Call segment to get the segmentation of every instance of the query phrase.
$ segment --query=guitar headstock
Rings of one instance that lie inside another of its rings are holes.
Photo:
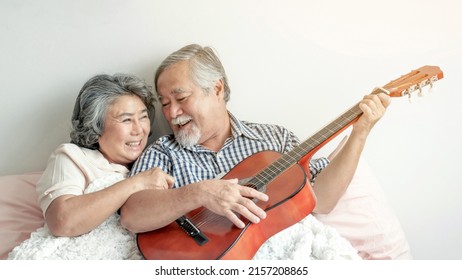
[[[382,89],[386,90],[388,94],[392,97],[410,96],[411,92],[417,91],[421,92],[424,87],[428,86],[432,87],[434,82],[438,81],[444,77],[443,73],[438,66],[428,66],[428,65],[419,68],[408,73],[390,82],[381,88]]]

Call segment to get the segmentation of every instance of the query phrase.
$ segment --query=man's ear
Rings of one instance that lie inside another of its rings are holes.
[[[218,96],[219,96],[223,98],[224,96],[224,84],[222,80],[220,78],[215,84],[214,89],[214,93]]]

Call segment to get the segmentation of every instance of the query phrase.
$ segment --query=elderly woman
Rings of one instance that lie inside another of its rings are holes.
[[[47,225],[32,234],[30,238],[14,249],[9,255],[9,259],[133,259],[140,258],[133,235],[121,227],[117,211],[132,194],[142,190],[156,188],[170,188],[174,179],[159,169],[149,170],[132,177],[126,178],[132,164],[144,150],[150,131],[150,116],[154,111],[152,93],[144,82],[136,77],[122,74],[111,75],[98,75],[90,79],[82,88],[76,100],[72,120],[71,143],[62,144],[53,153],[42,176],[37,185],[39,200]]]

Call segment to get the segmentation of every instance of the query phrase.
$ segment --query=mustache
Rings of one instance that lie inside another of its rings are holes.
[[[181,116],[174,118],[171,120],[171,124],[174,125],[179,125],[184,124],[192,120],[192,117],[190,116]]]

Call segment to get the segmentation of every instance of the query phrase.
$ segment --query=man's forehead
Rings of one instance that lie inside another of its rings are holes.
[[[182,87],[176,87],[166,92],[166,94],[171,95],[176,95],[184,93],[188,93],[192,92],[192,90],[188,88]],[[163,94],[161,93],[158,94],[159,99],[161,99],[166,96],[161,95]]]

